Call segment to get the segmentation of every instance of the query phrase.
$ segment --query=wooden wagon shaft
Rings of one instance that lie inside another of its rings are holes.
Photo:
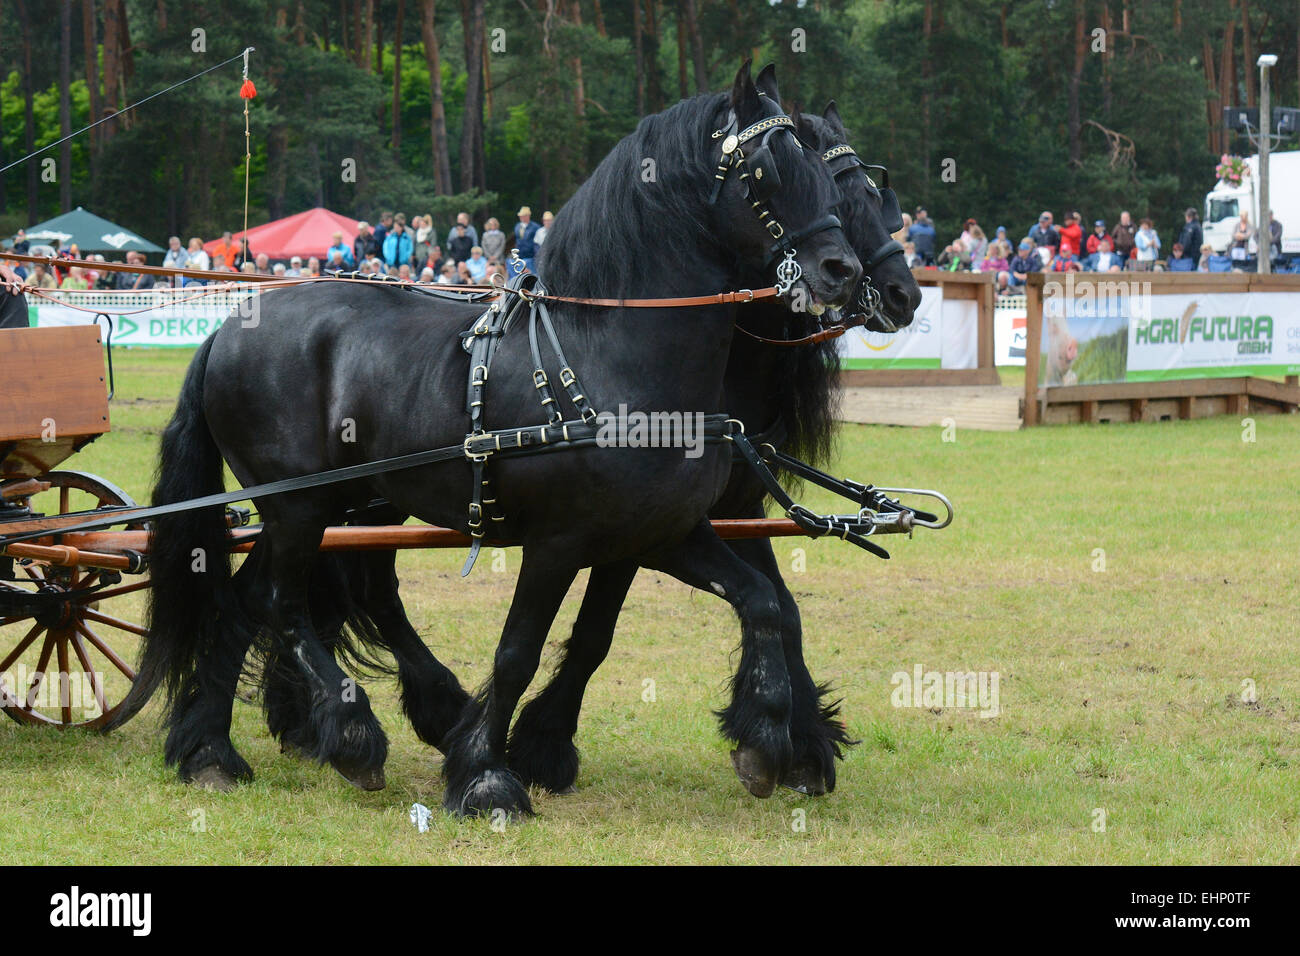
[[[93,567],[114,570],[129,570],[132,561],[121,552],[148,553],[148,535],[147,531],[100,531],[64,535],[59,545],[18,543],[0,549],[0,553],[17,558],[26,558],[59,566]],[[470,536],[452,529],[421,525],[384,526],[345,526],[327,528],[319,549],[327,552],[344,551],[395,550],[468,547]],[[715,530],[723,540],[738,540],[806,535],[792,519],[767,519],[725,519],[711,522]],[[247,553],[261,528],[252,527],[232,530],[231,553]],[[488,546],[512,547],[512,542],[489,540]]]

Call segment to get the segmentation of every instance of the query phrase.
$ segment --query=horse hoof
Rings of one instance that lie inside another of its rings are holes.
[[[498,813],[504,812],[509,819],[516,819],[532,816],[533,812],[527,790],[512,773],[502,770],[486,770],[472,781],[458,801],[452,799],[452,794],[448,794],[444,804],[449,811],[462,817],[483,815],[495,819]]]
[[[827,792],[827,788],[822,774],[812,763],[804,763],[793,766],[781,779],[781,785],[793,791],[809,796],[824,796]]]
[[[365,768],[353,770],[334,764],[334,769],[348,782],[359,789],[366,791],[376,791],[383,790],[386,786],[386,780],[383,767]]]
[[[744,786],[753,796],[763,799],[770,797],[776,787],[778,776],[775,767],[758,751],[752,747],[741,746],[731,752],[732,763],[736,773]]]
[[[231,792],[237,788],[239,782],[236,777],[217,765],[208,765],[194,773],[187,776],[185,782],[197,788],[225,793]]]

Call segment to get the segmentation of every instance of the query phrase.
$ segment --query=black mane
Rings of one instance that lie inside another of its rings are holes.
[[[658,279],[666,279],[686,294],[686,285],[717,292],[710,264],[700,258],[700,250],[710,243],[710,223],[705,213],[714,170],[708,147],[728,97],[724,93],[699,95],[642,120],[634,131],[619,142],[556,216],[540,254],[538,272],[549,289],[559,294],[606,297],[633,296],[645,285],[645,262],[656,261]],[[642,181],[644,161],[654,160],[655,181]]]

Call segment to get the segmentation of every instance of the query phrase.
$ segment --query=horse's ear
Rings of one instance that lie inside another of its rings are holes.
[[[827,104],[823,112],[823,117],[839,132],[843,133],[845,128],[844,124],[837,107],[835,100],[831,99]]]
[[[755,81],[756,88],[775,103],[780,104],[780,97],[775,75],[775,64],[769,63],[759,73]]]
[[[738,117],[752,117],[760,110],[758,91],[754,84],[751,73],[752,67],[752,60],[746,59],[739,71],[734,82],[730,97],[730,105]]]

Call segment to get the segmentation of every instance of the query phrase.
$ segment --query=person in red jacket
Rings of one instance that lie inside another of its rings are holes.
[[[1094,230],[1088,237],[1086,241],[1086,251],[1089,256],[1099,252],[1101,242],[1108,239],[1106,228],[1106,224],[1104,220],[1100,219],[1094,222]]]
[[[1083,247],[1083,235],[1081,225],[1081,217],[1079,211],[1072,211],[1065,216],[1065,224],[1059,229],[1060,237],[1060,252],[1078,257]]]

